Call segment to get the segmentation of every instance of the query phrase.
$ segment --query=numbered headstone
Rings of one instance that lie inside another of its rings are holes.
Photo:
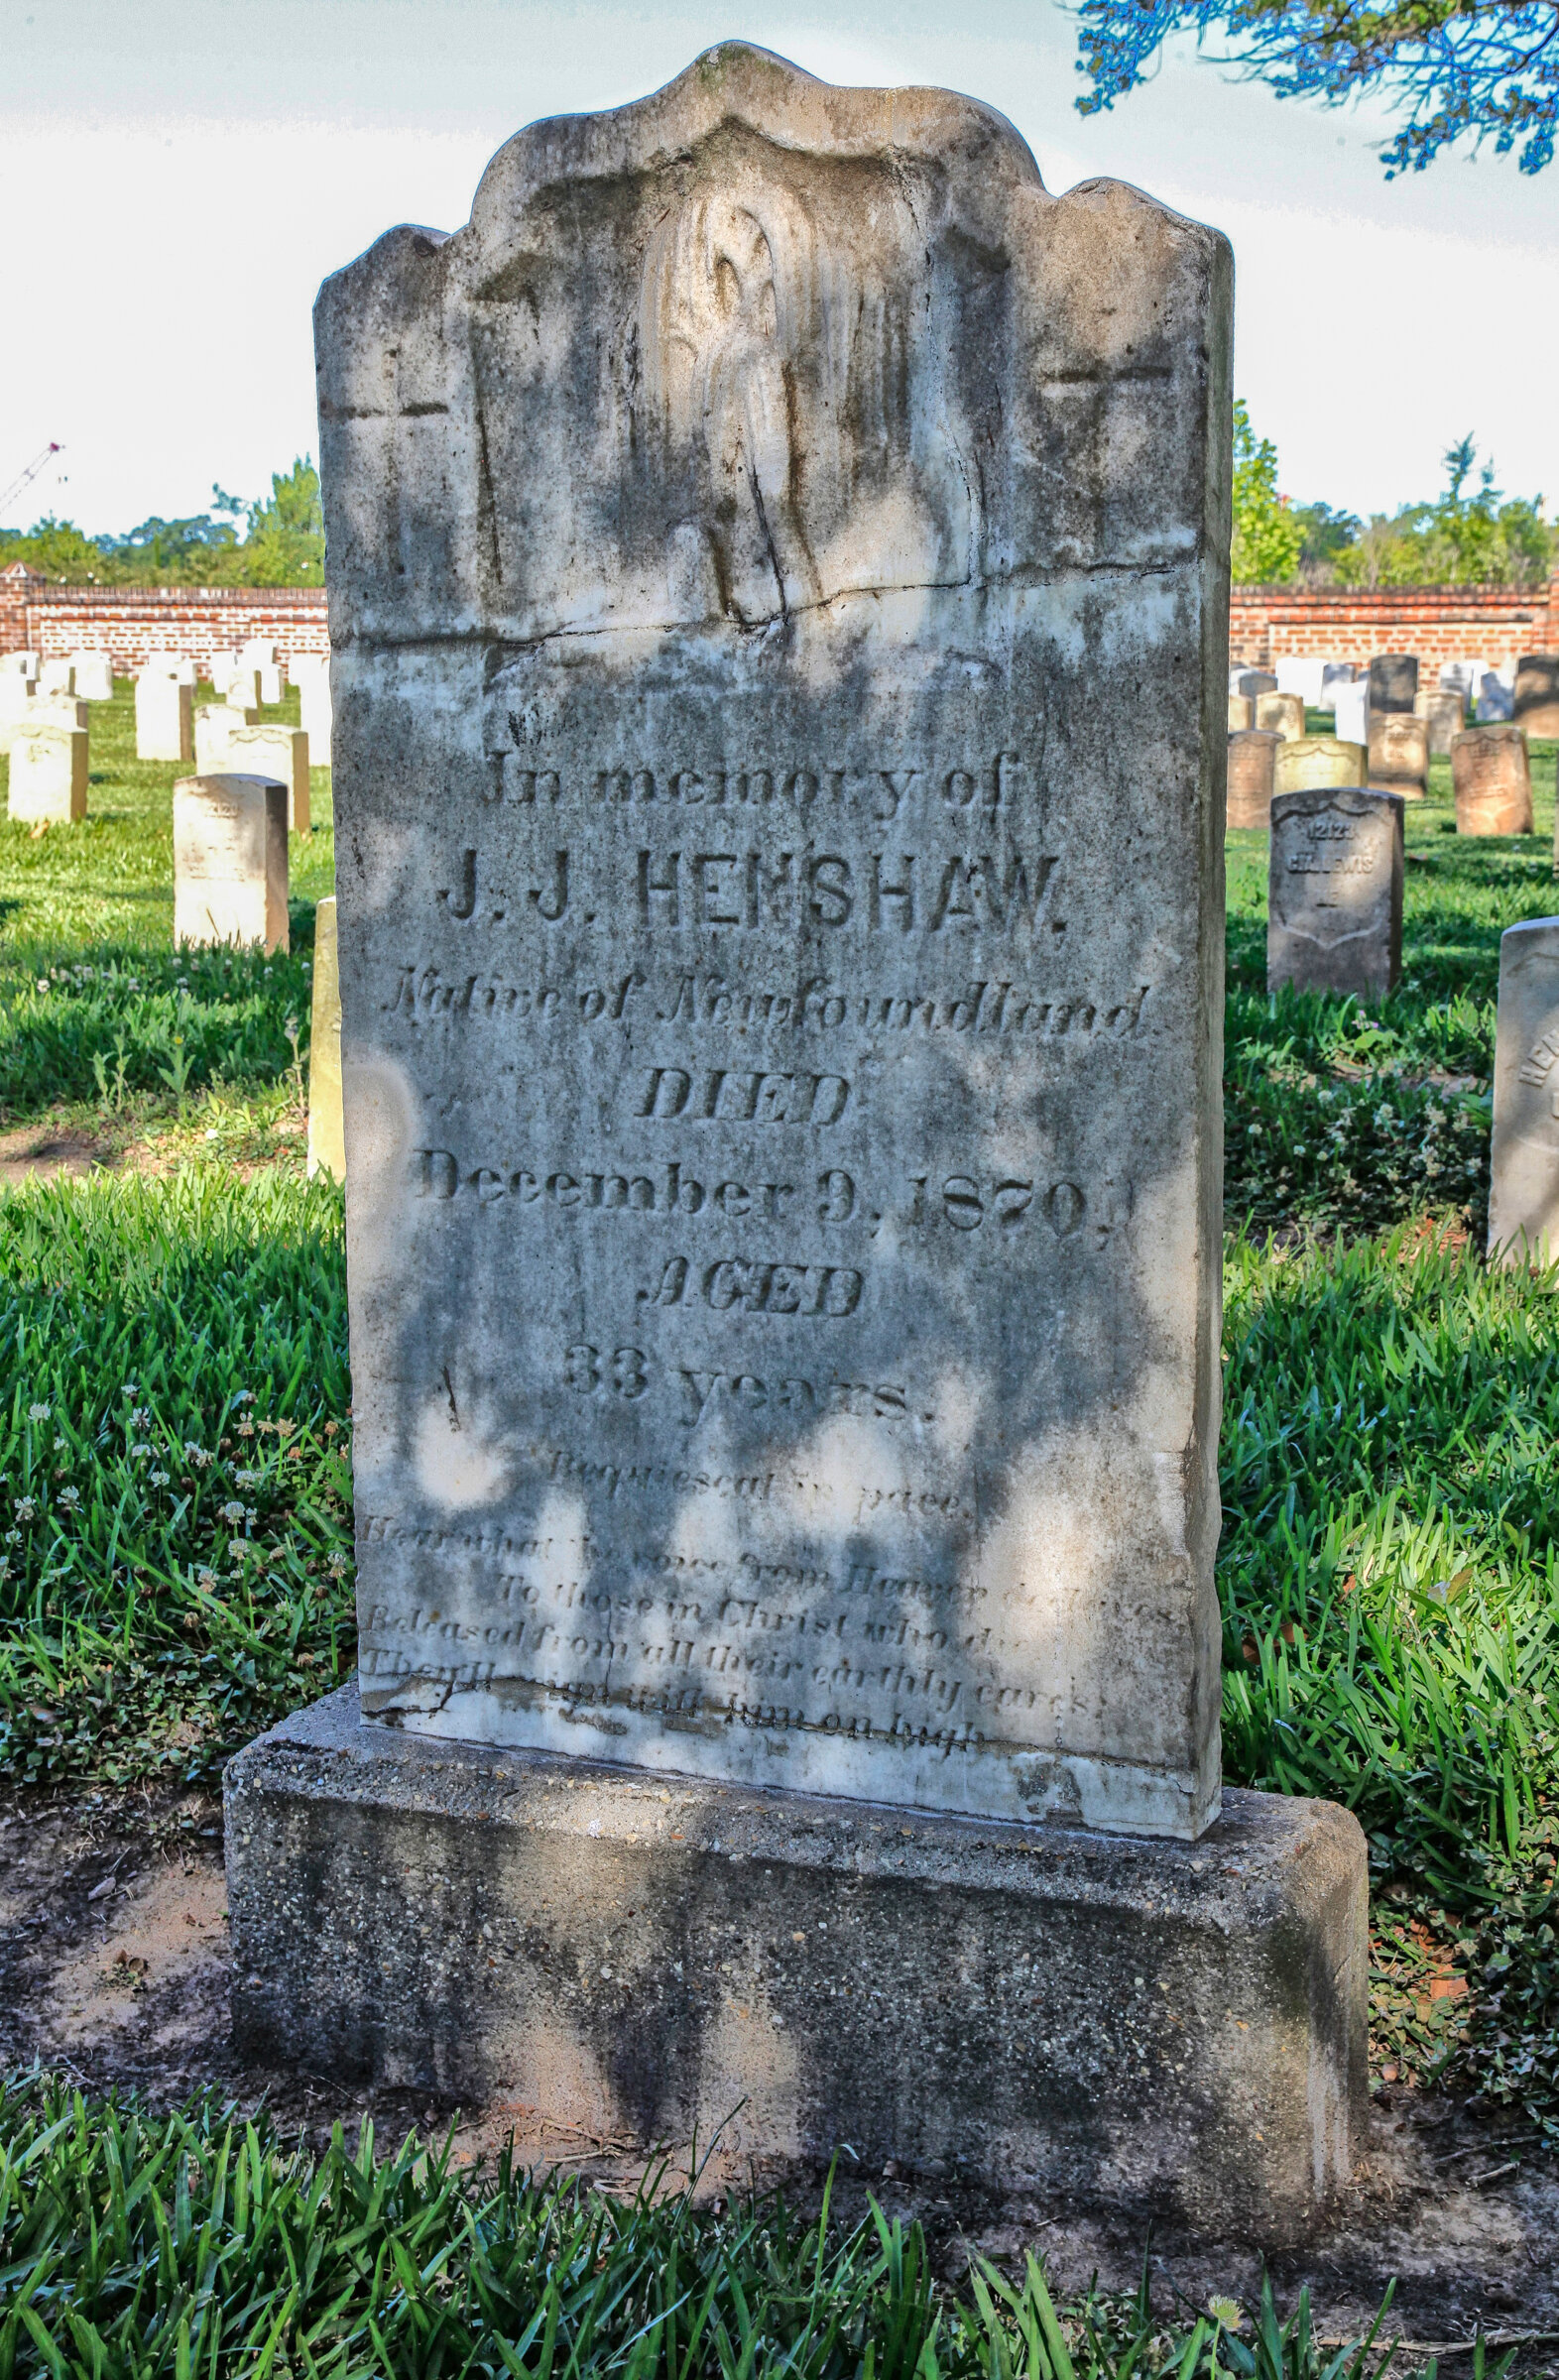
[[[1400,796],[1362,788],[1318,787],[1274,796],[1271,807],[1268,905],[1267,978],[1269,991],[1282,986],[1366,997],[1384,995],[1395,985],[1400,967],[1403,866],[1403,804]]]
[[[1378,789],[1395,792],[1410,800],[1426,797],[1429,761],[1428,723],[1411,713],[1372,711],[1368,726],[1369,782]]]
[[[287,787],[278,780],[254,774],[221,773],[180,779],[174,786],[175,943],[263,945],[268,952],[289,946],[287,811]]]

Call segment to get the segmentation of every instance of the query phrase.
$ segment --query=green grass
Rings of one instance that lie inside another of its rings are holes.
[[[957,2291],[934,2284],[923,2234],[874,2210],[858,2229],[830,2223],[826,2194],[817,2219],[803,2222],[778,2201],[697,2210],[688,2193],[646,2186],[626,2204],[561,2180],[538,2187],[506,2161],[493,2174],[464,2174],[412,2139],[396,2155],[376,2160],[371,2125],[351,2155],[338,2133],[320,2158],[287,2150],[267,2123],[238,2124],[208,2102],[158,2120],[34,2080],[0,2093],[0,2374],[7,2380],[261,2380],[288,2372],[312,2380],[1106,2380],[1238,2375],[1240,2380],[1359,2380],[1372,2363],[1363,2346],[1326,2356],[1313,2336],[1307,2299],[1279,2325],[1268,2294],[1250,2323],[1225,2301],[1217,2314],[1161,2326],[1144,2295],[1089,2295],[1058,2313],[1035,2261],[1014,2282],[986,2263]]]

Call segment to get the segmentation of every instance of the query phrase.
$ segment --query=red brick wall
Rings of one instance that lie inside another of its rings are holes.
[[[179,651],[205,666],[215,653],[230,653],[252,639],[274,644],[285,658],[329,654],[325,595],[322,590],[288,588],[178,588],[69,586],[7,573],[0,575],[0,652],[34,648],[48,654],[66,654],[79,648],[109,651],[116,674],[131,674],[154,649]]]
[[[1481,657],[1490,665],[1511,668],[1522,652],[1559,652],[1559,577],[1544,590],[1524,592],[1499,587],[1446,588],[1321,589],[1234,587],[1231,606],[1231,661],[1239,665],[1269,666],[1281,658],[1321,657],[1365,663],[1375,654],[1392,652],[1416,654],[1425,673],[1432,677],[1443,661]]]

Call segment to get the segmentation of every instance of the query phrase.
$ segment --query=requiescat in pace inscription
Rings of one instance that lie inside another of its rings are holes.
[[[1218,1814],[1217,1483],[1229,256],[1222,238],[1112,182],[1052,197],[1006,120],[949,93],[833,90],[760,51],[726,47],[640,106],[530,128],[498,154],[459,234],[398,229],[325,285],[315,311],[329,574],[363,1713],[406,1730],[940,1809],[1194,1837]]]

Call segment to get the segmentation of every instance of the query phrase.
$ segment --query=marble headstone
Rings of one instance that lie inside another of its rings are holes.
[[[1403,875],[1403,802],[1399,795],[1359,788],[1311,788],[1275,796],[1271,805],[1267,960],[1267,986],[1374,996],[1391,990],[1399,973]]]
[[[180,779],[174,786],[175,943],[264,945],[268,952],[289,947],[287,809],[287,788],[280,780],[252,774],[220,773]]]
[[[1288,792],[1322,786],[1363,785],[1367,782],[1367,753],[1364,746],[1330,737],[1309,737],[1281,742],[1274,759],[1274,792]]]
[[[1507,670],[1488,669],[1480,677],[1475,707],[1475,717],[1480,724],[1512,721],[1514,707],[1513,672]]]
[[[1419,665],[1415,655],[1396,654],[1373,656],[1369,666],[1369,698],[1372,711],[1386,714],[1411,714],[1418,687]]]
[[[1327,661],[1322,663],[1320,692],[1317,698],[1317,707],[1335,710],[1339,688],[1355,683],[1357,672],[1355,663],[1340,661]]]
[[[226,773],[228,744],[232,734],[258,724],[258,709],[225,701],[197,707],[194,712],[194,747],[196,767],[201,774]]]
[[[1465,704],[1457,687],[1442,687],[1421,691],[1415,696],[1414,713],[1425,722],[1430,756],[1449,756],[1454,737],[1463,730],[1465,722]]]
[[[1518,660],[1513,690],[1512,718],[1530,737],[1559,738],[1559,654],[1527,654]]]
[[[173,674],[155,673],[148,668],[137,678],[135,692],[136,746],[138,760],[187,762],[194,760],[193,689]]]
[[[1465,730],[1455,737],[1451,749],[1457,831],[1461,835],[1517,835],[1533,833],[1534,817],[1526,736],[1523,728],[1507,722]]]
[[[1231,828],[1266,828],[1274,784],[1274,757],[1283,741],[1274,730],[1259,729],[1233,733],[1228,740],[1227,825]]]
[[[88,769],[88,735],[84,729],[30,717],[14,730],[10,739],[8,812],[14,823],[79,823],[87,814]]]
[[[310,767],[329,767],[331,751],[332,717],[328,659],[311,657],[292,664],[291,674],[300,691],[300,723],[309,740]]]
[[[1255,705],[1257,728],[1273,731],[1285,740],[1296,740],[1305,734],[1304,704],[1298,693],[1279,691],[1257,695]]]
[[[72,664],[68,658],[57,655],[44,658],[39,674],[40,690],[45,693],[59,693],[69,694],[72,689]]]
[[[1368,679],[1357,679],[1352,681],[1339,681],[1335,688],[1335,711],[1336,735],[1339,740],[1368,746],[1370,712]]]
[[[1496,1040],[1488,1252],[1512,1263],[1559,1258],[1559,918],[1542,918],[1514,925],[1501,934]]]
[[[307,734],[281,721],[230,725],[225,730],[225,767],[229,770],[278,777],[289,786],[289,829],[304,835],[310,831],[309,773],[309,750]]]
[[[82,651],[71,656],[72,688],[76,695],[89,701],[110,701],[113,697],[112,659],[106,653]]]
[[[312,980],[308,1108],[308,1172],[323,1168],[339,1181],[345,1178],[341,1073],[341,1021],[337,962],[336,899],[330,895],[316,904]]]
[[[1227,697],[1227,716],[1228,732],[1232,735],[1254,729],[1256,707],[1254,697],[1233,693]]]
[[[499,153],[458,235],[397,229],[322,287],[315,314],[330,603],[362,1711],[408,1735],[604,1755],[620,1765],[980,1814],[1194,1839],[1218,1812],[1219,1132],[1224,751],[1205,729],[1227,615],[1229,249],[1222,237],[1107,180],[1054,199],[1004,120],[948,93],[838,91],[733,45],[638,107],[535,127]]]
[[[1278,688],[1277,678],[1272,672],[1260,670],[1245,670],[1238,675],[1237,690],[1242,694],[1254,700],[1260,695],[1277,692]]]
[[[1320,706],[1322,702],[1326,664],[1321,658],[1292,657],[1276,659],[1274,666],[1279,692],[1296,694],[1304,706]]]
[[[1427,790],[1429,746],[1427,722],[1409,712],[1371,712],[1368,742],[1370,783],[1379,789],[1397,792],[1410,799],[1423,798]]]

